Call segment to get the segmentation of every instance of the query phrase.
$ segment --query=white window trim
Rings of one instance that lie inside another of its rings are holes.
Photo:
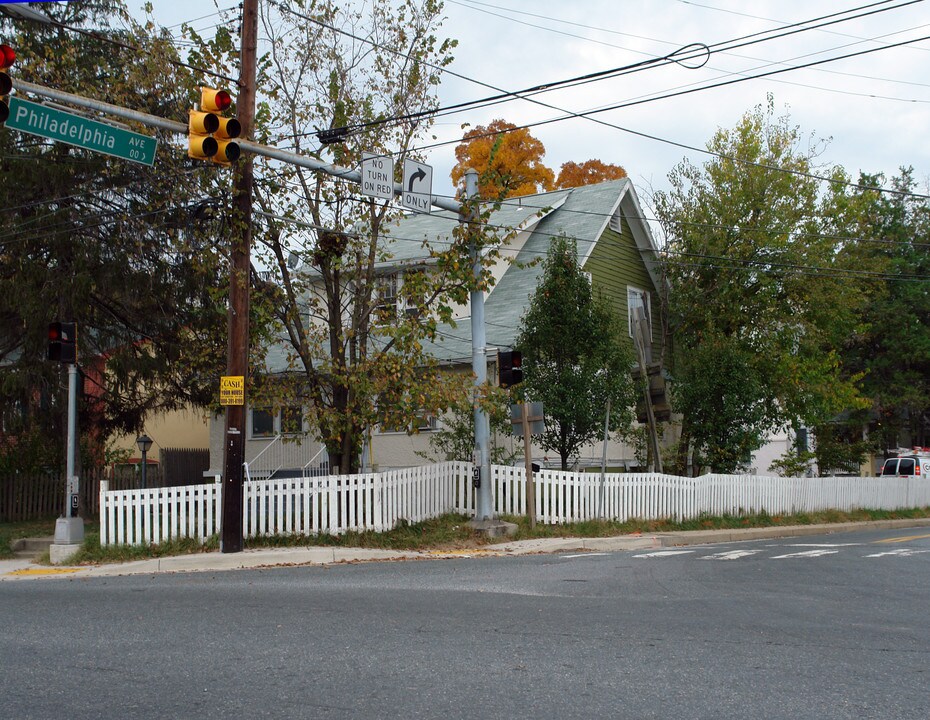
[[[273,439],[276,434],[276,428],[278,425],[276,414],[272,412],[272,408],[265,406],[255,406],[249,408],[247,415],[248,439],[261,440]],[[272,416],[272,430],[270,434],[266,434],[256,435],[254,427],[254,413],[257,411],[266,411],[271,412]]]
[[[426,419],[427,421],[424,426],[417,428],[420,433],[432,432],[437,431],[442,429],[442,425],[439,417],[433,414],[429,414]],[[380,423],[377,428],[378,435],[409,435],[407,429],[385,429]]]
[[[247,427],[248,433],[247,438],[255,440],[261,440],[274,439],[277,435],[298,436],[305,434],[303,412],[303,408],[300,408],[301,416],[301,430],[294,432],[284,432],[283,427],[283,408],[276,411],[272,408],[267,406],[256,406],[249,408],[247,415]],[[272,432],[269,434],[256,435],[253,422],[253,413],[256,411],[269,411],[272,415]],[[287,406],[296,408],[299,406]]]
[[[627,303],[628,331],[629,337],[633,338],[633,317],[632,312],[635,306],[631,302],[631,298],[635,293],[645,298],[644,308],[646,317],[646,323],[649,330],[649,341],[653,340],[653,333],[651,303],[651,293],[638,287],[627,285]]]

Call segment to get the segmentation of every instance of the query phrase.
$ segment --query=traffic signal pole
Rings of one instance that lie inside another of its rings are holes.
[[[224,426],[224,461],[222,502],[221,553],[241,552],[243,544],[243,485],[248,385],[250,256],[252,215],[253,159],[250,153],[238,162],[234,175],[232,244],[231,251],[228,326],[227,375],[246,379],[241,405],[227,405]],[[251,135],[255,112],[258,17],[258,0],[245,0],[243,6],[240,73],[237,111],[242,137]]]
[[[469,250],[476,284],[470,295],[472,349],[472,365],[475,381],[473,404],[475,443],[474,459],[474,483],[476,487],[476,502],[475,523],[493,519],[493,499],[490,480],[490,423],[488,414],[481,402],[480,392],[487,382],[487,355],[484,307],[484,292],[478,285],[481,277],[482,267],[478,244],[472,240]],[[465,194],[467,199],[476,200],[478,193],[478,173],[473,169],[468,169],[465,174]],[[471,215],[462,219],[470,224],[467,235],[471,236],[479,230],[476,226],[475,208],[471,208]]]

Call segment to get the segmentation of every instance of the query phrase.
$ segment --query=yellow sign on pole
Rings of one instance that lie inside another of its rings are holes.
[[[223,406],[239,406],[244,405],[244,395],[245,385],[243,376],[222,376],[220,386],[220,404]]]

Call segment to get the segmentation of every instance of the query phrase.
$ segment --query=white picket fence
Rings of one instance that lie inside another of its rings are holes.
[[[623,521],[633,518],[682,520],[707,515],[767,513],[772,515],[861,508],[889,510],[930,506],[930,480],[906,478],[865,478],[851,477],[795,478],[719,475],[692,478],[653,474],[607,474],[602,482],[600,474],[542,470],[534,475],[537,521],[552,524],[575,522],[603,517]],[[339,534],[349,531],[388,531],[400,521],[417,522],[451,512],[474,514],[475,502],[470,463],[451,462],[390,472],[354,475],[256,480],[244,483],[243,524],[245,537],[281,534]],[[204,539],[220,532],[221,483],[192,486],[111,491],[103,480],[100,491],[100,545],[153,543],[184,537]],[[493,466],[492,477],[495,513],[518,515],[526,514],[524,468]]]

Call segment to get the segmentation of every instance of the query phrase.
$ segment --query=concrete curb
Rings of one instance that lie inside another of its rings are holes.
[[[460,550],[440,551],[401,551],[359,548],[324,547],[299,547],[249,550],[232,554],[213,552],[93,566],[47,567],[24,559],[0,560],[0,582],[64,576],[71,578],[110,577],[129,575],[194,572],[218,572],[232,570],[382,561],[454,559],[466,557],[517,556],[533,554],[551,554],[576,551],[611,552],[779,538],[834,534],[869,529],[889,529],[909,527],[930,527],[930,518],[910,520],[893,520],[813,525],[695,531],[595,538],[560,538],[513,541]]]

